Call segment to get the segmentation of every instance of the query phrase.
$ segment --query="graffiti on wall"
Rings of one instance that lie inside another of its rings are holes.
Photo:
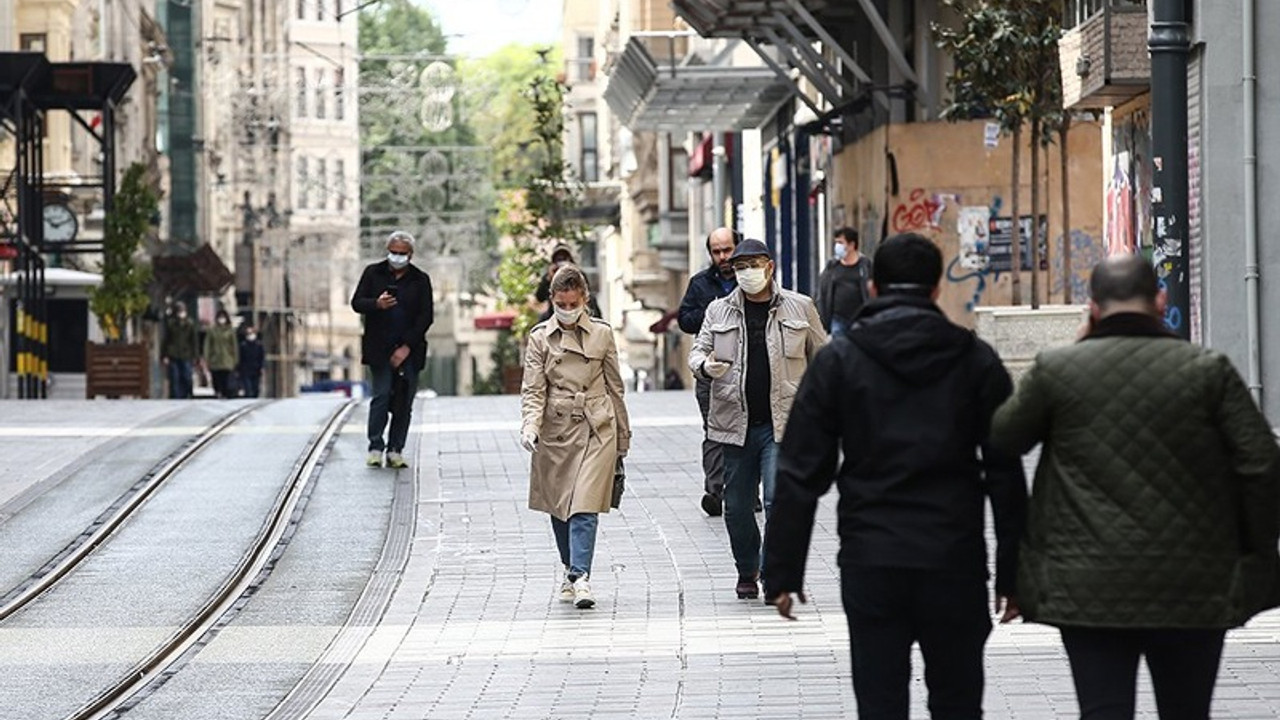
[[[926,232],[939,230],[942,217],[948,199],[958,203],[959,196],[942,194],[927,195],[925,189],[918,188],[911,190],[906,202],[899,204],[891,215],[891,231],[895,233],[916,232]]]
[[[1088,279],[1094,265],[1102,259],[1103,254],[1102,249],[1089,234],[1074,228],[1071,232],[1071,268],[1072,298],[1074,303],[1083,303],[1089,299],[1089,286]],[[1061,295],[1063,291],[1063,281],[1062,252],[1057,252],[1052,258],[1051,281],[1050,293]],[[1060,235],[1055,242],[1055,247],[1062,247]]]
[[[955,284],[976,280],[972,295],[965,305],[966,312],[972,312],[979,303],[988,286],[988,277],[994,275],[993,281],[998,280],[999,271],[992,273],[989,252],[992,208],[984,206],[968,206],[959,208],[957,226],[959,241],[958,253],[949,263],[945,273],[948,281]]]
[[[1119,152],[1112,157],[1113,168],[1107,183],[1105,199],[1105,239],[1107,256],[1133,253],[1135,249],[1132,212],[1133,196],[1133,187],[1129,175],[1129,152]]]

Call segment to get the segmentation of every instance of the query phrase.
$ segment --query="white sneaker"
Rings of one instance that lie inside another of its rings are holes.
[[[369,451],[366,462],[367,467],[375,467],[380,468],[383,464],[383,455],[381,451]]]
[[[582,576],[572,583],[574,605],[581,610],[591,608],[596,604],[589,585],[587,576]]]
[[[575,593],[573,583],[569,581],[566,574],[562,579],[557,596],[560,602],[573,602],[575,599]]]
[[[408,466],[401,453],[397,452],[388,452],[386,456],[386,465],[390,468],[400,469],[407,468]]]

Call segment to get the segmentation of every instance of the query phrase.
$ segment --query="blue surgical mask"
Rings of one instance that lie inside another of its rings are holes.
[[[395,269],[401,269],[408,265],[410,258],[409,254],[389,253],[387,259],[390,265]]]
[[[847,244],[842,242],[836,242],[833,247],[833,254],[835,259],[838,260],[843,259],[847,253]]]

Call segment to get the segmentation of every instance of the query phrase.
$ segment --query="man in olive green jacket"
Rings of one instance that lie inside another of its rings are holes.
[[[1019,564],[1018,599],[1025,619],[1058,626],[1072,669],[1082,718],[1133,718],[1138,658],[1146,657],[1161,718],[1207,718],[1226,631],[1275,603],[1280,529],[1280,482],[1277,478],[1277,446],[1272,431],[1228,359],[1175,337],[1164,326],[1165,299],[1152,267],[1139,256],[1123,256],[1100,262],[1091,279],[1091,318],[1083,339],[1071,346],[1042,352],[993,420],[992,441],[1020,454],[1043,442]]]

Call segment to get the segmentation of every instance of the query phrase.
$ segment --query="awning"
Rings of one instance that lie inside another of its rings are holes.
[[[728,131],[757,128],[764,124],[780,104],[790,96],[792,88],[768,67],[734,67],[681,64],[683,58],[666,49],[672,38],[645,36],[630,39],[613,68],[604,96],[610,107],[624,125],[633,131],[675,132]]]
[[[187,255],[154,257],[152,263],[155,280],[167,295],[177,296],[191,293],[216,295],[222,293],[233,284],[235,277],[212,248],[208,244],[204,244],[196,251]]]
[[[790,82],[790,77],[763,45],[772,45],[781,60],[800,72],[835,107],[857,95],[859,90],[813,48],[813,42],[820,41],[861,84],[874,85],[870,76],[826,28],[836,23],[868,22],[881,40],[891,61],[898,71],[921,92],[917,75],[872,0],[671,0],[674,11],[703,37],[741,38],[782,78]],[[796,86],[795,92],[818,115],[823,115]],[[882,92],[875,92],[876,100],[888,108],[888,97]]]
[[[475,329],[480,330],[498,329],[499,330],[510,329],[517,314],[515,311],[500,311],[496,312],[478,315],[474,318],[473,325]]]

